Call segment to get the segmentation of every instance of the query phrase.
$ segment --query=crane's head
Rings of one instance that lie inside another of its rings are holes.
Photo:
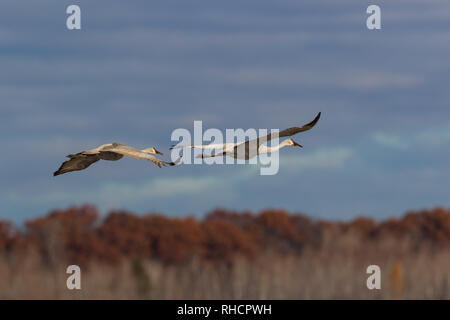
[[[289,146],[295,146],[300,147],[302,148],[303,146],[297,143],[291,138],[289,139],[288,140]]]
[[[141,151],[152,154],[157,154],[162,155],[164,154],[160,152],[153,147],[149,147],[149,148],[144,149]]]

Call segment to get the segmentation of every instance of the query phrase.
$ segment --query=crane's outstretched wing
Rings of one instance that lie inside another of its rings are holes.
[[[310,123],[306,124],[301,127],[292,127],[278,132],[278,137],[282,137],[291,136],[301,132],[309,130],[314,127],[320,118],[322,112],[319,112],[315,118]],[[236,145],[235,148],[243,148],[245,147],[247,151],[251,148],[250,145],[254,148],[256,148],[260,145],[275,138],[276,134],[271,132],[269,135],[262,137],[256,138],[258,139],[249,140],[241,144]]]
[[[319,120],[321,115],[320,111],[317,115],[311,122],[304,125],[300,127],[293,127],[283,130],[279,132],[278,137],[283,137],[295,135],[295,134],[309,130],[313,128]],[[274,134],[269,134],[269,135],[265,137],[266,141],[270,140],[275,137]]]
[[[145,159],[153,163],[159,167],[168,165],[172,166],[176,165],[179,161],[181,159],[177,159],[177,161],[173,162],[166,162],[150,154],[126,145],[115,145],[117,146],[112,146],[104,148],[103,150],[105,151],[112,152],[123,155],[128,156],[130,156],[139,159]]]
[[[96,148],[75,154],[71,154],[67,156],[71,159],[64,162],[58,170],[54,172],[54,176],[73,171],[81,170],[85,169],[98,160],[104,160],[115,161],[120,159],[124,156],[130,156],[135,158],[148,160],[155,164],[159,167],[168,165],[173,166],[177,164],[181,161],[181,157],[174,162],[166,162],[153,156],[147,152],[133,148],[122,143],[115,142],[111,144],[106,144]]]
[[[74,171],[82,170],[87,168],[92,164],[100,160],[100,156],[96,154],[92,155],[84,155],[81,153],[74,155],[69,155],[70,160],[65,161],[60,167],[57,171],[55,171],[53,175],[55,176],[69,172]]]

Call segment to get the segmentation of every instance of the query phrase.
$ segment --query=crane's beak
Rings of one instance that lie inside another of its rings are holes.
[[[155,149],[154,149],[156,154],[163,155],[163,153]]]
[[[294,144],[294,146],[297,146],[303,148],[303,146],[292,140]]]

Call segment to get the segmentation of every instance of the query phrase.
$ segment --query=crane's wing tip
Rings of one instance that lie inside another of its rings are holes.
[[[321,116],[321,112],[319,112],[316,116],[311,122],[306,125],[307,126],[313,127],[318,121],[319,120]]]

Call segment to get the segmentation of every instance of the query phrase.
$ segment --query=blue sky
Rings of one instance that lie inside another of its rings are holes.
[[[265,208],[283,208],[317,217],[344,220],[360,215],[368,215],[378,219],[401,215],[407,210],[449,205],[450,109],[450,73],[450,1],[333,1],[260,0],[256,1],[117,1],[3,0],[0,6],[0,140],[2,147],[0,178],[0,218],[20,222],[53,209],[90,202],[104,211],[113,208],[122,208],[141,213],[160,212],[170,215],[204,214],[215,207],[255,211]],[[284,128],[309,122],[319,110],[323,113],[317,128],[295,137],[305,149],[282,149],[280,173],[274,176],[260,176],[252,166],[182,166],[161,169],[135,159],[98,163],[84,171],[53,177],[53,173],[68,154],[113,141],[121,141],[140,148],[156,146],[167,154],[172,131],[177,128],[192,129],[194,120],[203,120],[203,128]],[[369,32],[365,25],[368,4],[379,4],[382,11],[382,30]],[[66,30],[66,6],[78,3],[82,12],[82,31]]]

